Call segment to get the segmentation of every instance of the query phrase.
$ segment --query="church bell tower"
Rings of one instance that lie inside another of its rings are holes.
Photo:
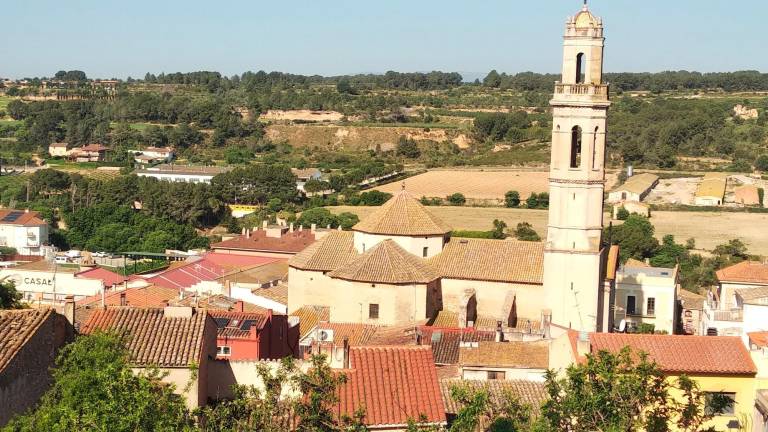
[[[608,87],[602,80],[604,41],[602,20],[591,13],[585,3],[581,11],[567,21],[564,39],[562,81],[555,84],[554,95],[550,103],[553,109],[553,125],[549,187],[550,198],[548,228],[544,256],[544,288],[548,306],[552,313],[552,322],[582,331],[606,331],[608,307],[603,285],[602,250],[601,246],[604,184],[605,140],[608,109],[610,105]]]

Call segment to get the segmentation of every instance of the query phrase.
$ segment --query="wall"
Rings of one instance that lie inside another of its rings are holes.
[[[256,295],[252,291],[255,285],[251,284],[241,284],[233,283],[230,287],[229,297],[240,300],[245,302],[257,305],[264,308],[273,310],[274,312],[286,314],[288,310],[287,306],[271,299]]]
[[[544,303],[552,312],[552,322],[559,325],[577,330],[594,331],[598,328],[598,322],[602,326],[602,317],[598,317],[599,313],[598,307],[601,288],[600,272],[601,264],[601,254],[584,254],[576,252],[571,253],[564,251],[545,251],[544,258]]]
[[[699,384],[700,390],[707,392],[732,392],[736,393],[736,403],[734,407],[735,414],[731,415],[716,416],[713,420],[705,425],[706,427],[713,426],[718,430],[732,430],[727,428],[727,423],[733,420],[737,420],[741,421],[741,413],[751,418],[753,410],[755,395],[755,379],[751,376],[706,376],[688,375]],[[680,391],[670,390],[670,396],[679,400],[680,396]],[[677,381],[677,376],[670,376],[668,379],[672,385],[676,385]]]
[[[624,277],[618,272],[617,277],[615,303],[619,308],[615,308],[615,322],[617,326],[621,319],[625,319],[630,322],[653,324],[656,331],[665,331],[669,334],[674,334],[676,319],[676,313],[677,293],[674,279],[669,279],[670,285],[661,285],[656,281],[648,281],[636,276]],[[635,296],[636,314],[628,316],[626,310],[628,296]],[[647,298],[655,298],[655,315],[647,314]]]
[[[624,190],[615,190],[609,193],[607,202],[612,203],[618,203],[624,201],[641,201],[641,194],[631,192]]]
[[[37,301],[39,294],[44,294],[43,301],[51,301],[54,290],[58,301],[69,295],[75,296],[75,300],[100,293],[103,288],[102,282],[96,279],[76,278],[73,273],[60,271],[55,272],[55,287],[54,283],[54,271],[36,271],[12,268],[0,270],[0,278],[7,277],[15,282],[17,290],[23,293],[25,299]]]
[[[289,266],[288,281],[288,311],[291,313],[305,305],[331,306],[328,297],[333,294],[334,284],[332,280],[322,272],[318,271],[301,270]]]
[[[0,374],[0,427],[4,425],[11,419],[13,415],[22,413],[34,405],[49,387],[51,382],[50,371],[59,348],[64,345],[67,339],[67,328],[69,324],[63,316],[54,313],[42,324],[38,330],[24,345]]]
[[[720,310],[727,310],[739,307],[739,306],[735,297],[736,290],[741,289],[748,289],[768,286],[765,284],[755,284],[732,282],[721,282],[718,293],[720,302],[718,306]]]
[[[768,305],[743,304],[743,333],[742,337],[746,346],[749,343],[747,333],[761,331],[768,331]]]
[[[372,249],[375,245],[384,240],[391,239],[408,252],[418,257],[423,257],[423,248],[427,246],[428,250],[427,258],[435,256],[441,252],[446,241],[444,235],[418,237],[383,235],[365,233],[356,231],[354,234],[354,243],[356,250],[360,253]]]
[[[214,360],[209,365],[209,375],[208,397],[215,400],[233,398],[232,388],[233,384],[254,386],[263,390],[263,382],[257,370],[258,365],[266,365],[270,371],[276,371],[281,362],[273,361],[230,361]],[[299,396],[300,392],[291,389],[289,384],[284,385],[284,396]],[[309,365],[300,361],[298,364],[299,370],[306,371]]]
[[[543,289],[542,285],[522,284],[503,282],[480,281],[442,278],[440,282],[442,293],[443,310],[457,311],[461,309],[460,301],[466,289],[474,289],[477,302],[477,314],[501,318],[505,317],[504,305],[507,294],[511,292],[516,294],[516,308],[518,318],[541,319],[541,311],[545,308],[544,303]]]
[[[0,224],[0,245],[12,247],[16,248],[19,254],[24,255],[43,255],[43,250],[40,245],[48,242],[48,225],[32,226],[25,226],[6,224]],[[33,238],[28,238],[29,233],[33,234]]]
[[[487,380],[487,372],[492,371],[505,372],[505,380],[523,380],[539,382],[544,382],[546,370],[544,369],[537,369],[517,368],[482,366],[461,366],[461,378],[467,380]]]

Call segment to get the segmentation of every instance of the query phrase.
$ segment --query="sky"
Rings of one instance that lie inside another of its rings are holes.
[[[511,73],[524,71],[559,72],[565,19],[580,10],[582,0],[379,0],[295,0],[291,1],[233,0],[207,1],[199,0],[15,0],[4,2],[0,15],[0,77],[17,78],[52,75],[59,70],[84,70],[90,77],[107,78],[143,77],[145,73],[212,70],[228,75],[254,70],[326,75],[443,70],[460,72],[467,78],[483,77],[490,69]],[[650,72],[681,69],[703,71],[768,70],[762,32],[768,12],[768,0],[590,0],[590,9],[604,20],[607,41],[605,67],[608,72]]]

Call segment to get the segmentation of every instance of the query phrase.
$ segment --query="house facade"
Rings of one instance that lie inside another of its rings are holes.
[[[677,327],[678,317],[678,304],[677,297],[679,288],[678,277],[678,269],[659,268],[642,265],[634,265],[629,262],[620,267],[616,275],[614,318],[614,323],[620,323],[623,319],[627,327],[636,327],[640,324],[646,324],[653,325],[655,331],[673,335]]]
[[[49,240],[49,228],[47,223],[41,218],[39,213],[35,211],[12,209],[2,209],[0,212],[0,246],[12,247],[16,249],[18,254],[25,255],[44,256],[46,250],[44,246],[48,244]]]

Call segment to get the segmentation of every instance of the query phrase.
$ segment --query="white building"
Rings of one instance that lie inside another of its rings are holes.
[[[624,319],[628,326],[633,327],[642,323],[654,325],[654,330],[674,334],[678,315],[677,306],[677,296],[679,288],[677,267],[673,269],[652,267],[635,262],[628,262],[617,271],[616,278],[616,289],[614,315],[614,322],[618,323]]]
[[[47,223],[39,217],[39,213],[34,211],[9,209],[2,209],[0,212],[0,246],[10,247],[15,248],[20,255],[29,255],[42,256],[45,252],[44,245],[48,243],[49,228]]]
[[[174,149],[170,147],[148,147],[142,150],[135,150],[131,151],[134,155],[135,162],[142,164],[148,164],[166,162],[170,162],[174,159],[175,155]]]
[[[159,165],[159,166],[149,168],[136,171],[136,175],[142,177],[150,177],[165,181],[195,183],[210,183],[213,178],[217,175],[232,170],[232,167],[202,166]]]
[[[58,266],[45,260],[34,262],[0,270],[0,279],[6,278],[14,283],[16,288],[22,295],[24,300],[31,303],[38,302],[48,304],[58,302],[63,302],[66,296],[71,295],[77,300],[100,293],[104,288],[104,282],[100,279],[94,279],[83,277],[78,277],[79,267],[66,267]]]
[[[66,143],[56,142],[58,143],[53,143],[49,145],[49,154],[53,157],[64,157],[68,156],[68,144]]]
[[[309,168],[305,169],[291,168],[292,173],[297,177],[297,189],[304,192],[304,185],[310,180],[321,180],[321,172],[316,168]]]
[[[657,175],[646,173],[630,176],[625,183],[611,191],[608,196],[608,203],[616,203],[628,201],[640,202],[658,184],[659,178]]]

